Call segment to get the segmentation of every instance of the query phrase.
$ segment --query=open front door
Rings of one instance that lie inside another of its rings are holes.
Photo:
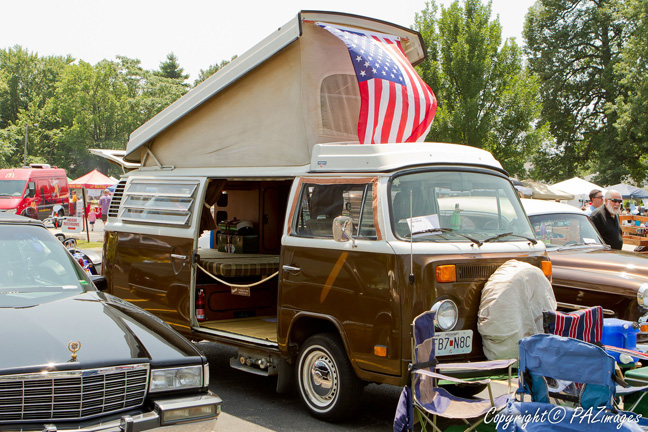
[[[106,228],[105,269],[111,293],[137,305],[161,318],[186,336],[191,334],[193,294],[192,289],[195,279],[195,267],[192,263],[196,240],[198,235],[206,179],[148,178],[138,178],[127,181],[118,211],[118,221],[111,221]]]
[[[382,237],[377,216],[377,201],[374,194],[376,179],[349,178],[344,180],[312,179],[302,183],[291,223],[289,235],[283,237],[281,284],[281,299],[279,307],[279,335],[287,335],[287,326],[296,310],[313,320],[326,320],[337,329],[352,362],[360,369],[397,376],[401,374],[400,305],[394,271],[394,253]],[[340,215],[352,217],[354,223],[353,232],[354,242],[336,242],[333,238],[333,220]]]

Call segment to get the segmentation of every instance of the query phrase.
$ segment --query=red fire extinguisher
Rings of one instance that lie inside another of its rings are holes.
[[[205,321],[205,311],[204,306],[205,308],[204,290],[200,289],[198,293],[198,296],[196,302],[196,319],[199,321]]]

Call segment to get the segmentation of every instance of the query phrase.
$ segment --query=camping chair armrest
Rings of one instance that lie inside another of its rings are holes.
[[[448,376],[440,373],[429,371],[431,370],[418,369],[420,370],[413,370],[411,374],[418,374],[427,376],[460,384],[488,384],[492,381],[490,379],[476,380],[471,380],[469,381],[454,377]]]
[[[497,360],[463,363],[441,363],[437,364],[436,369],[442,372],[448,373],[451,372],[480,371],[502,370],[510,367],[517,362],[517,359],[505,359],[501,360]]]
[[[635,387],[631,386],[629,387],[625,387],[620,385],[616,385],[616,395],[619,396],[624,396],[638,392],[644,392],[648,391],[648,386],[641,386]]]

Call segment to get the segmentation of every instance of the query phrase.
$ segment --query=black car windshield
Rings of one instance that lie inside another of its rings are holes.
[[[32,225],[2,224],[0,228],[0,308],[30,307],[42,303],[49,302],[84,292],[92,284],[83,270],[75,264],[72,257],[58,240],[54,236],[41,226]]]
[[[585,246],[603,246],[603,242],[595,228],[588,217],[584,214],[566,213],[553,213],[549,214],[529,215],[536,236],[543,241],[548,248],[559,248]]]
[[[396,236],[401,239],[409,240],[412,233],[413,241],[440,242],[508,242],[526,240],[536,242],[516,192],[508,179],[484,172],[431,170],[408,173],[393,178],[391,185],[391,197],[392,225]]]
[[[14,197],[12,198],[22,197],[23,193],[25,189],[26,181],[24,180],[5,180],[0,180],[0,197]]]

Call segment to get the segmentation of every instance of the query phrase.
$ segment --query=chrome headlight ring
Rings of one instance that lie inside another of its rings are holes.
[[[648,309],[648,283],[643,283],[639,288],[637,292],[637,301],[639,306],[645,309]]]
[[[435,313],[435,326],[438,330],[445,331],[451,330],[456,326],[458,319],[458,306],[451,300],[445,299],[435,303],[430,310]],[[647,301],[648,303],[648,296]]]

